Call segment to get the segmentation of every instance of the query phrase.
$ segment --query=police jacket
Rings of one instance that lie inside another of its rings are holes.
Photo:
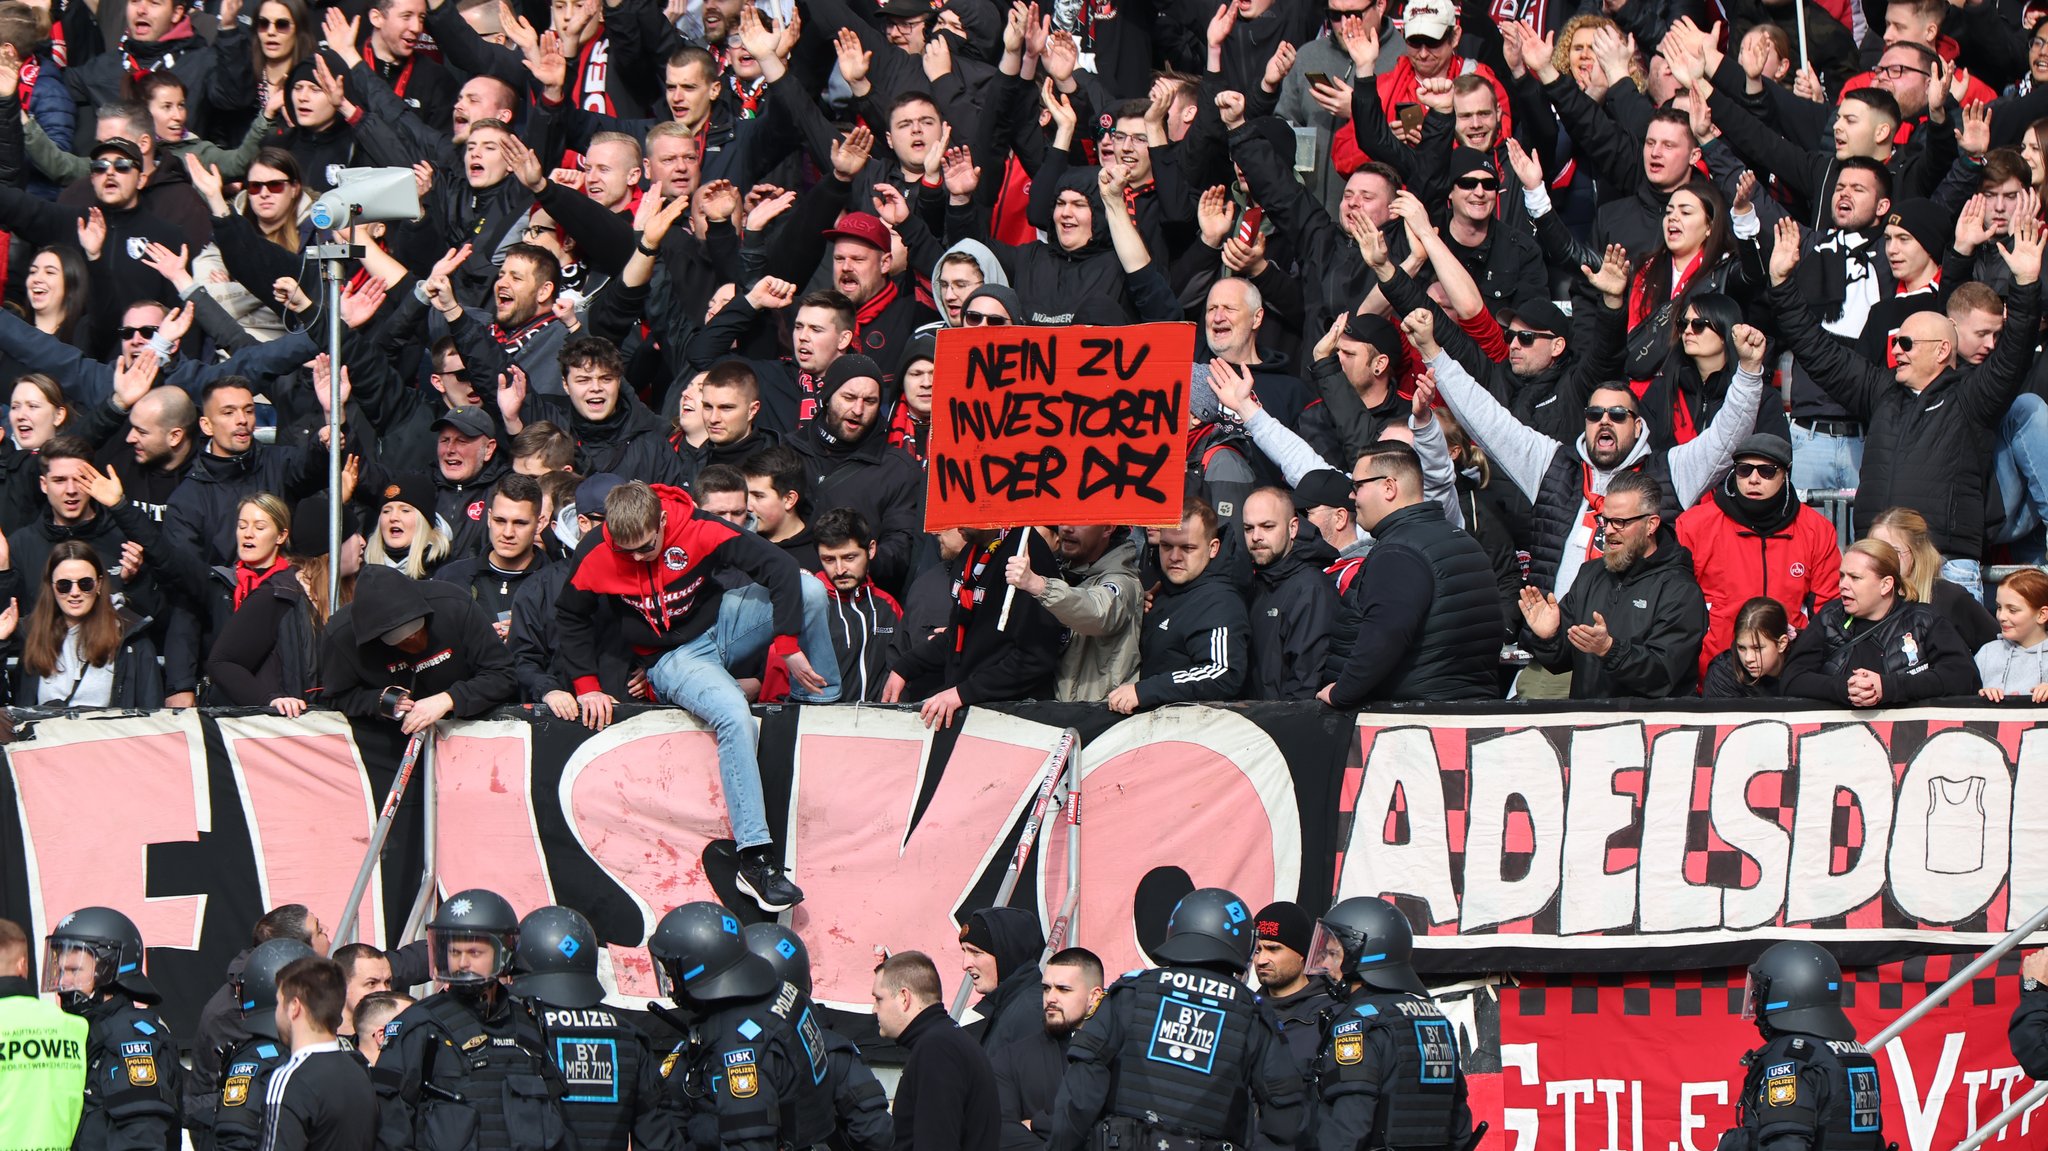
[[[86,1083],[88,1022],[38,998],[36,985],[28,979],[9,976],[0,979],[0,1050],[6,1050],[9,1058],[0,1061],[0,1114],[9,1117],[0,1127],[0,1151],[33,1151],[70,1146],[78,1127]]]
[[[1656,551],[1638,558],[1622,573],[1611,572],[1603,563],[1586,563],[1560,605],[1563,617],[1555,634],[1546,640],[1524,627],[1521,642],[1537,662],[1554,671],[1572,671],[1571,699],[1629,697],[1668,698],[1692,694],[1699,674],[1698,649],[1705,636],[1707,614],[1690,555],[1667,525],[1658,527]],[[1593,623],[1595,612],[1603,617],[1613,642],[1606,655],[1596,656],[1570,645],[1566,633],[1571,626]]]
[[[1863,621],[1848,616],[1837,599],[1824,607],[1811,628],[1800,634],[1788,651],[1788,666],[1796,662],[1802,671],[1785,673],[1785,694],[1802,698],[1827,700],[1848,706],[1847,681],[1851,673],[1862,668],[1880,673],[1883,705],[1942,697],[1973,694],[1980,686],[1973,655],[1950,623],[1928,605],[1899,600],[1880,621]]]
[[[1116,980],[1069,1043],[1068,1060],[1047,1141],[1049,1151],[1080,1151],[1099,1122],[1116,1117],[1133,1119],[1173,1134],[1251,1145],[1251,1100],[1258,1103],[1257,1130],[1262,1141],[1279,1147],[1295,1146],[1303,1131],[1304,1101],[1302,1078],[1272,1015],[1257,1004],[1253,991],[1229,974],[1192,967],[1165,967],[1135,972]]]
[[[136,1005],[117,990],[86,1010],[88,1067],[83,1110],[72,1147],[76,1151],[177,1151],[181,1144],[179,1100],[180,1067],[178,1045],[156,1010]]]
[[[1349,998],[1333,1022],[1318,1063],[1318,1142],[1323,1151],[1361,1151],[1384,1148],[1399,1151],[1466,1147],[1474,1132],[1455,1029],[1431,999],[1407,993],[1385,993],[1362,987]]]
[[[1860,1043],[1781,1033],[1743,1057],[1748,1069],[1738,1101],[1738,1114],[1757,1151],[1805,1151],[1810,1147],[1824,1147],[1831,1151],[1883,1151],[1888,1145],[1882,1134],[1882,1090],[1875,1061]]]
[[[414,581],[391,569],[371,566],[359,573],[354,600],[334,613],[324,630],[320,662],[321,680],[328,704],[345,714],[366,717],[380,714],[380,695],[388,685],[407,688],[417,700],[445,691],[455,700],[451,717],[471,718],[515,699],[517,684],[509,654],[492,626],[492,620],[464,590],[432,580]],[[380,634],[424,614],[429,644],[419,654],[409,654],[382,642]]]
[[[568,1122],[580,1148],[593,1150],[631,1146],[649,1151],[681,1151],[683,1144],[675,1112],[664,1104],[666,1093],[659,1066],[645,1035],[610,1009],[601,1006],[584,1009],[559,1008],[535,1001],[547,1048],[565,1082],[564,1104]]]
[[[693,1023],[687,1035],[662,1060],[660,1068],[670,1103],[684,1115],[689,1146],[695,1151],[776,1151],[782,1147],[807,1147],[825,1140],[834,1129],[833,1103],[825,1085],[829,1066],[827,1043],[810,999],[794,985],[786,983],[762,999],[727,1001],[713,1006]]]
[[[2029,989],[2023,984],[2022,994],[2009,1023],[2009,1042],[2015,1057],[2029,1078],[2048,1081],[2048,987],[2036,985]]]
[[[1337,613],[1336,590],[1317,563],[1311,562],[1311,551],[1305,541],[1294,541],[1287,552],[1262,569],[1254,567],[1248,633],[1252,672],[1249,695],[1259,699],[1286,700],[1312,699],[1322,685],[1322,674]]]
[[[576,1151],[577,1145],[567,1126],[565,1082],[545,1046],[545,1038],[533,1009],[500,987],[489,1001],[441,991],[408,1007],[387,1025],[385,1046],[372,1073],[379,1102],[378,1151]]]
[[[1867,428],[1855,519],[1858,535],[1866,535],[1878,511],[1895,506],[1911,507],[1925,515],[1935,547],[1947,558],[1976,559],[1982,557],[1986,522],[1986,467],[2001,422],[2023,382],[2024,372],[2032,357],[2039,306],[2038,285],[2019,285],[2007,298],[2006,321],[1995,349],[1980,365],[1949,368],[1919,392],[1896,382],[1893,371],[1842,346],[1822,330],[1792,280],[1771,287],[1770,304],[1788,346],[1811,377]]]
[[[1373,700],[1496,699],[1496,679],[1503,633],[1499,593],[1492,564],[1476,539],[1448,522],[1441,502],[1424,500],[1386,515],[1378,524],[1374,544],[1359,574],[1348,582],[1346,598],[1354,603],[1358,621],[1349,657],[1330,697],[1336,707],[1354,707]]]
[[[897,1041],[910,1052],[899,1080],[894,1107],[895,1147],[900,1151],[997,1151],[999,1107],[994,1077],[987,1054],[953,1023],[942,1005],[932,1004],[907,1025]]]
[[[894,1137],[888,1097],[879,1080],[865,1062],[857,1045],[833,1031],[825,1030],[824,1035],[828,1053],[828,1068],[825,1084],[831,1094],[836,1129],[829,1143],[835,1151],[884,1151],[893,1146]]]
[[[1789,478],[1776,499],[1754,502],[1739,495],[1732,470],[1712,496],[1678,517],[1676,535],[1692,556],[1695,575],[1708,607],[1708,633],[1699,653],[1703,675],[1714,657],[1732,646],[1735,619],[1743,604],[1753,597],[1768,596],[1783,605],[1794,631],[1804,630],[1810,613],[1839,596],[1840,556],[1837,529],[1826,518],[1800,502]]]
[[[1238,699],[1247,673],[1247,618],[1244,600],[1227,579],[1220,561],[1212,558],[1208,567],[1187,584],[1178,585],[1162,580],[1141,625],[1140,679],[1136,682],[1139,706],[1147,708],[1171,703]]]
[[[263,1151],[361,1151],[374,1145],[378,1118],[376,1093],[359,1054],[336,1042],[299,1047],[282,1067],[273,1072],[265,1101],[268,1134]]]
[[[182,1081],[182,1107],[186,1123],[197,1129],[207,1126],[218,1099],[222,1058],[250,1036],[243,1022],[234,984],[245,968],[251,949],[245,948],[230,961],[225,970],[225,980],[208,999],[200,1011],[192,1047],[191,1068]]]
[[[195,1125],[194,1147],[222,1151],[258,1151],[262,1144],[266,1121],[266,1099],[273,1074],[290,1056],[283,1043],[267,1036],[250,1036],[228,1050],[221,1059],[219,1088],[213,1107],[210,1139],[201,1139],[203,1129]]]
[[[1064,570],[1059,577],[1049,578],[1038,600],[1066,630],[1057,673],[1055,697],[1062,701],[1101,701],[1114,688],[1132,679],[1138,668],[1142,591],[1137,569],[1137,544],[1127,535],[1114,541],[1096,562]]]

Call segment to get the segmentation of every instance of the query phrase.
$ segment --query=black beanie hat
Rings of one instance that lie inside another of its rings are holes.
[[[873,378],[880,387],[883,379],[883,374],[878,364],[868,356],[856,353],[839,357],[827,369],[818,397],[821,408],[828,403],[832,395],[838,388],[855,379],[862,378]]]
[[[1274,941],[1299,954],[1307,955],[1315,925],[1314,919],[1297,904],[1287,901],[1276,901],[1261,909],[1255,917],[1256,939],[1263,941]]]

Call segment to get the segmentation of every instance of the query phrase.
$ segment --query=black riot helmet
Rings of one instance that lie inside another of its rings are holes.
[[[1255,943],[1250,911],[1235,894],[1220,888],[1200,888],[1189,893],[1178,903],[1169,919],[1166,939],[1151,950],[1153,957],[1162,964],[1196,966],[1239,974],[1248,966]]]
[[[660,994],[676,1001],[710,1002],[766,996],[780,985],[772,965],[749,949],[738,920],[730,911],[715,903],[700,901],[682,905],[665,914],[649,942],[649,951],[655,967]]]
[[[245,1027],[251,1034],[279,1038],[274,1017],[277,1003],[277,977],[284,967],[301,958],[317,956],[317,952],[305,942],[287,938],[274,938],[258,945],[251,951],[241,972],[233,980],[235,997]]]
[[[796,985],[808,996],[812,990],[812,974],[807,948],[799,936],[779,923],[765,922],[748,925],[743,932],[748,949],[768,962],[779,980]]]
[[[1411,927],[1405,915],[1387,901],[1374,897],[1356,897],[1339,902],[1318,921],[1307,956],[1309,970],[1320,971],[1341,984],[1353,978],[1376,990],[1427,995],[1427,990],[1412,967],[1413,940]]]
[[[604,990],[597,977],[598,942],[593,928],[581,913],[563,906],[546,906],[533,911],[520,922],[511,984],[512,994],[557,1007],[579,1009],[594,1006],[603,1000]]]
[[[65,915],[48,935],[41,981],[42,992],[59,994],[65,1010],[80,1014],[107,990],[118,989],[136,1001],[155,1005],[162,997],[143,973],[144,942],[137,926],[122,912],[106,907],[86,907]]]
[[[1835,1040],[1854,1040],[1856,1031],[1841,1007],[1841,969],[1832,954],[1816,944],[1804,941],[1783,941],[1770,946],[1749,969],[1742,1016],[1757,1023],[1763,1034],[1798,1032]]]
[[[492,987],[509,971],[519,935],[519,920],[508,900],[485,889],[469,889],[455,894],[442,904],[427,925],[431,976],[453,991],[472,992]]]

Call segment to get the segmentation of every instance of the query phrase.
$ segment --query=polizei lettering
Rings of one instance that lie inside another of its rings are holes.
[[[1158,973],[1158,981],[1164,985],[1197,994],[1219,999],[1237,999],[1242,987],[1234,982],[1172,970],[1163,970]]]
[[[600,1009],[576,1010],[549,1009],[543,1012],[546,1026],[550,1029],[593,1028],[616,1028],[620,1025],[616,1016],[609,1011]]]

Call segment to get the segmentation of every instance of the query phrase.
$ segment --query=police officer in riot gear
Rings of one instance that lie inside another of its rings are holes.
[[[805,1148],[827,1140],[834,1130],[833,1102],[827,1088],[828,1056],[822,1026],[801,986],[779,979],[769,963],[749,950],[738,920],[727,909],[710,902],[693,902],[665,914],[648,944],[662,994],[674,1001],[677,1011],[649,1005],[686,1034],[662,1064],[671,1098],[686,1116],[686,1137],[694,1151],[776,1151],[783,1147]]]
[[[829,1144],[837,1151],[884,1151],[893,1146],[893,1122],[886,1093],[854,1042],[826,1028],[827,1069],[825,1084],[834,1105],[836,1130]],[[767,961],[781,981],[798,986],[807,998],[812,993],[812,973],[807,948],[799,936],[778,923],[767,922],[748,925],[743,932],[748,949]]]
[[[1739,1126],[1722,1135],[1719,1151],[1800,1151],[1825,1146],[1828,1151],[1884,1151],[1888,1147],[1881,1130],[1882,1094],[1875,1060],[1856,1039],[1855,1030],[1841,1008],[1841,973],[1838,963],[1825,949],[1803,940],[1774,943],[1749,969],[1743,1015],[1755,1022],[1766,1043],[1742,1057],[1748,1071],[1738,1101]]]
[[[529,1005],[514,998],[501,981],[510,968],[518,937],[518,920],[510,904],[495,893],[475,888],[450,896],[427,926],[431,976],[446,989],[421,1000],[394,1017],[373,1075],[380,1102],[379,1151],[576,1151],[564,1106],[565,1082],[548,1052],[538,1019]]]
[[[602,1003],[604,992],[596,974],[599,941],[585,916],[568,907],[546,906],[529,913],[520,923],[510,992],[516,997],[531,1001],[540,1018],[549,1050],[566,1083],[567,1116],[581,1149],[625,1148],[630,1135],[633,1147],[646,1151],[681,1151],[681,1137],[673,1112],[664,1106],[659,1064],[645,1035]]]
[[[1324,1151],[1364,1151],[1449,1148],[1468,1149],[1476,1145],[1486,1127],[1473,1128],[1455,1029],[1437,1007],[1411,965],[1412,931],[1404,914],[1381,898],[1361,897],[1338,902],[1319,922],[1310,943],[1309,961],[1316,969],[1345,986],[1346,999],[1332,1020],[1316,1063],[1318,1140]]]
[[[1190,893],[1174,908],[1166,939],[1151,951],[1165,966],[1126,975],[1109,987],[1102,1002],[1072,1038],[1047,1144],[1049,1151],[1079,1151],[1083,1148],[1161,1151],[1220,1151],[1225,1145],[1250,1146],[1253,1127],[1270,1145],[1293,1146],[1302,1134],[1305,1101],[1300,1075],[1275,1022],[1243,980],[1254,946],[1250,911],[1235,894],[1207,887]],[[1257,1100],[1256,1120],[1248,1106]]]
[[[87,1077],[83,1111],[72,1147],[77,1151],[156,1148],[175,1151],[181,1146],[178,1047],[154,1007],[162,998],[143,972],[144,943],[137,927],[127,916],[111,908],[87,907],[65,916],[48,936],[40,990],[57,994],[64,1009],[87,1020]]]
[[[221,1087],[213,1109],[211,1132],[195,1126],[194,1145],[202,1151],[256,1151],[261,1146],[265,1123],[265,1106],[272,1073],[289,1059],[289,1050],[276,1032],[277,974],[293,961],[317,954],[311,946],[296,939],[276,938],[255,946],[234,982],[235,999],[247,1036],[220,1051]]]

